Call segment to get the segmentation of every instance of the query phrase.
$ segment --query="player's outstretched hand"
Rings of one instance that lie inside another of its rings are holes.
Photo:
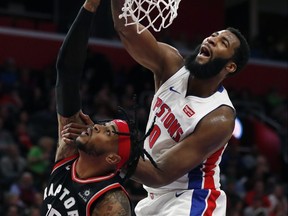
[[[61,130],[61,134],[63,141],[67,144],[73,144],[75,140],[82,132],[87,130],[87,128],[93,126],[94,124],[90,117],[82,112],[80,112],[80,117],[84,124],[76,123],[70,123],[64,126],[62,132]]]
[[[100,0],[86,0],[83,5],[85,9],[91,12],[96,12],[97,9],[100,3]]]

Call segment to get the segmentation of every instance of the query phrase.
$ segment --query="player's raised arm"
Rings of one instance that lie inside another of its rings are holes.
[[[86,57],[89,35],[90,37],[90,30],[94,13],[98,6],[100,1],[97,0],[92,2],[87,0],[79,12],[71,27],[64,40],[59,52],[56,65],[57,71],[57,77],[55,90],[56,92],[56,102],[58,118],[58,137],[59,135],[58,147],[55,159],[57,161],[59,160],[77,153],[75,146],[71,142],[69,145],[64,143],[62,139],[61,133],[63,126],[72,122],[82,123],[79,114],[81,109],[80,88],[80,82]]]
[[[113,17],[115,30],[117,31],[122,42],[126,49],[129,53],[138,63],[152,71],[156,77],[155,82],[157,88],[165,81],[177,71],[183,64],[183,59],[176,49],[167,44],[162,43],[157,41],[155,37],[151,33],[148,29],[139,34],[137,33],[137,29],[136,25],[125,26],[125,22],[124,18],[119,18],[119,16],[122,12],[122,8],[125,0],[111,0],[112,13]],[[140,29],[144,27],[140,25]]]

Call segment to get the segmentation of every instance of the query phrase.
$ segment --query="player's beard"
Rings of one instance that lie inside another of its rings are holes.
[[[87,143],[83,143],[77,139],[76,138],[76,142],[75,140],[77,147],[77,149],[89,155],[96,156],[100,156],[101,154],[102,153],[98,152],[94,149],[88,146]]]
[[[209,79],[215,76],[220,73],[220,72],[228,62],[229,60],[230,59],[219,58],[215,58],[204,64],[200,64],[194,60],[196,59],[196,58],[199,53],[200,48],[200,44],[193,52],[192,54],[187,57],[185,62],[185,66],[195,78],[205,80],[205,79]]]

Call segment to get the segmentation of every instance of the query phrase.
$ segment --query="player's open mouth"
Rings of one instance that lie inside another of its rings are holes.
[[[93,129],[89,127],[90,128],[86,128],[88,129],[84,131],[80,134],[83,136],[90,136],[92,130]]]
[[[210,57],[211,56],[211,52],[209,48],[207,46],[203,45],[202,45],[200,49],[199,55],[206,57]]]

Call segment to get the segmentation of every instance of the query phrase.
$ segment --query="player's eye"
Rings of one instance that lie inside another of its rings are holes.
[[[222,41],[222,43],[227,49],[228,45],[226,41]]]
[[[215,32],[211,34],[211,37],[216,37],[218,35],[217,32]]]

